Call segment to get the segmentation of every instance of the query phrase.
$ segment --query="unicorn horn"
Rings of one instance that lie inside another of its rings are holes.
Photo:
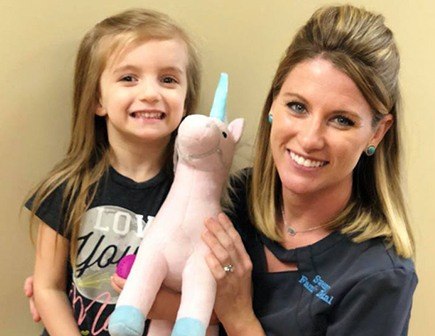
[[[213,117],[225,122],[226,116],[226,105],[228,90],[228,73],[221,73],[218,85],[216,89],[213,104],[210,113],[210,117]]]

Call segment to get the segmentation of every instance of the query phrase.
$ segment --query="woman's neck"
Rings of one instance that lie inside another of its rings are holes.
[[[160,171],[165,163],[167,147],[168,143],[151,144],[147,143],[139,146],[137,144],[133,146],[125,145],[111,145],[110,156],[110,162],[112,166],[117,172],[137,182],[143,182],[148,180],[157,175]]]
[[[295,194],[285,189],[283,191],[283,204],[286,221],[293,227],[300,230],[304,230],[327,223],[335,218],[347,205],[351,196],[352,188],[352,180],[350,179],[332,188],[330,188],[305,195]]]

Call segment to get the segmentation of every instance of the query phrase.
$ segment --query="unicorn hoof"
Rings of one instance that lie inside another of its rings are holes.
[[[139,309],[132,306],[120,306],[115,308],[109,319],[109,325],[108,327],[110,335],[115,336],[142,336],[145,325],[145,318]]]
[[[171,336],[205,336],[206,334],[206,326],[200,321],[196,319],[190,318],[182,318],[177,320],[172,331]]]

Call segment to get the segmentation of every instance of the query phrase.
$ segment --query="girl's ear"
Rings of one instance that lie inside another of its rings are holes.
[[[378,127],[377,128],[374,134],[370,143],[370,144],[375,146],[376,148],[382,140],[385,135],[392,125],[394,121],[394,117],[390,114],[387,114],[381,119],[376,127]]]
[[[98,116],[104,117],[108,114],[107,113],[106,109],[102,106],[101,102],[98,102],[96,108],[95,114]]]

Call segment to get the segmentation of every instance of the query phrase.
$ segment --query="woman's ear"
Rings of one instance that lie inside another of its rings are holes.
[[[375,145],[373,146],[377,147],[394,122],[394,118],[392,114],[387,114],[381,119],[376,127],[376,129],[371,141],[370,140],[370,145]]]

